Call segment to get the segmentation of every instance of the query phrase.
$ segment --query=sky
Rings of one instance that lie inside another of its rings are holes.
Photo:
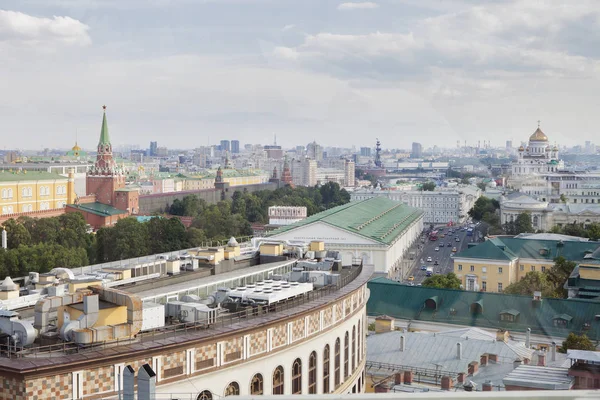
[[[152,139],[169,148],[192,148],[228,139],[248,143],[272,144],[275,134],[278,143],[286,148],[315,141],[326,146],[372,146],[378,137],[385,148],[408,148],[414,140],[428,146],[474,145],[485,140],[502,147],[508,139],[518,144],[535,131],[538,121],[552,143],[572,145],[598,140],[600,77],[600,0],[383,0],[356,2],[321,0],[1,0],[0,9],[0,130],[4,148],[36,149],[70,147],[77,140],[82,147],[92,149],[97,145],[102,117],[102,105],[106,105],[112,145],[137,144],[146,149]]]

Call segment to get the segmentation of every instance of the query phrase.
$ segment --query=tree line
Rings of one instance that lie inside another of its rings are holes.
[[[89,233],[85,220],[80,213],[68,213],[55,217],[36,219],[25,217],[8,220],[1,225],[7,230],[8,250],[0,249],[0,280],[7,276],[23,276],[31,272],[47,272],[56,267],[66,267],[70,268],[173,251],[200,246],[207,242],[222,241],[235,237],[252,235],[251,223],[268,223],[268,207],[273,205],[288,206],[306,206],[308,216],[329,208],[349,202],[350,195],[335,182],[318,187],[281,188],[274,191],[260,191],[252,193],[236,191],[232,199],[209,204],[193,195],[174,201],[168,209],[169,215],[158,215],[146,222],[140,222],[134,217],[121,219],[112,227],[103,227],[94,233]],[[191,226],[187,229],[178,218],[168,218],[172,216],[186,216],[194,218]]]

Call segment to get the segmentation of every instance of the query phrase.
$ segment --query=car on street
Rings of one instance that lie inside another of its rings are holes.
[[[408,277],[408,281],[412,281],[410,282],[414,281],[414,275],[413,277],[412,275]]]
[[[452,252],[457,252],[457,248],[455,247],[453,247],[452,250]]]
[[[438,251],[440,250],[439,247],[434,247],[436,248],[433,250]]]
[[[432,262],[432,257],[428,257],[427,260],[427,262]]]
[[[460,238],[458,237],[456,237],[455,240],[456,242],[460,242]]]
[[[444,247],[444,243],[442,241],[439,245],[439,247]]]
[[[434,265],[437,265],[435,266],[439,265],[439,261],[437,259],[434,261]]]
[[[423,271],[425,271],[427,269],[426,265],[422,265],[420,269]]]

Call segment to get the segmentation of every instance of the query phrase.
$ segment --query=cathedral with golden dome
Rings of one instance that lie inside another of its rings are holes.
[[[556,172],[564,168],[564,162],[559,159],[559,148],[555,145],[551,145],[547,136],[540,128],[538,120],[538,127],[534,133],[529,137],[528,147],[520,146],[518,150],[518,160],[512,164],[512,176],[514,177],[535,175]]]

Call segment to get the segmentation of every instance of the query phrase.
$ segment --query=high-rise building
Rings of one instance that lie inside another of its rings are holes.
[[[308,144],[307,147],[307,156],[312,159],[320,163],[323,159],[323,149],[320,145],[315,142],[317,141],[313,141],[313,142]]]
[[[513,148],[512,140],[507,140],[506,143],[506,150],[509,151]]]
[[[151,157],[156,156],[158,146],[157,141],[151,141],[150,144],[150,148],[149,150],[150,154],[149,154]]]
[[[235,154],[238,154],[240,151],[240,144],[239,140],[232,140],[231,143],[231,152]]]
[[[317,183],[317,162],[314,160],[306,158],[304,158],[297,160],[293,160],[291,164],[291,170],[292,180],[295,186],[315,186]]]
[[[354,161],[346,160],[344,169],[345,173],[345,186],[350,187],[354,187],[355,185],[355,165]]]
[[[371,157],[371,148],[369,147],[361,147],[360,150],[360,155],[363,157]]]
[[[412,146],[411,158],[421,158],[422,156],[422,146],[420,143],[414,142],[413,141]]]
[[[228,140],[221,140],[220,143],[221,151],[227,151],[227,152],[231,151],[230,145],[230,141]]]

